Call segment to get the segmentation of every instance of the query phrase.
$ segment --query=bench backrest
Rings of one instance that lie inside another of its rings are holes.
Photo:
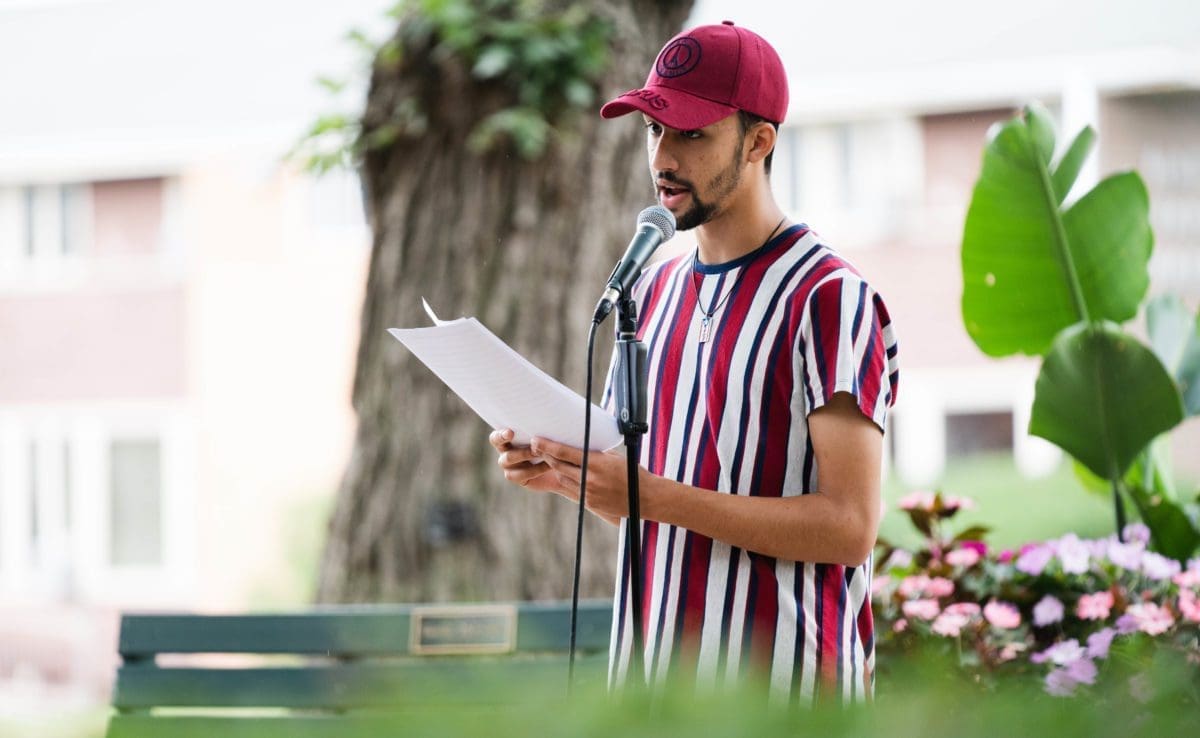
[[[122,660],[114,690],[110,738],[135,736],[350,735],[355,724],[367,735],[380,714],[478,703],[516,692],[566,688],[570,606],[565,603],[522,603],[511,605],[447,606],[359,606],[315,609],[307,612],[256,615],[132,614],[122,616],[119,649]],[[576,684],[603,684],[611,621],[611,602],[591,601],[581,604],[577,634]]]

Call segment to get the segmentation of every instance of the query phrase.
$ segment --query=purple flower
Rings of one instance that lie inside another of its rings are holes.
[[[1065,668],[1059,668],[1051,671],[1045,678],[1045,689],[1050,695],[1063,697],[1072,695],[1077,685],[1076,681]]]
[[[1044,627],[1051,624],[1059,622],[1063,619],[1064,611],[1063,603],[1052,595],[1046,595],[1034,606],[1033,613],[1033,624],[1037,627]]]
[[[1098,671],[1093,661],[1087,658],[1081,658],[1067,665],[1065,669],[1074,681],[1085,684],[1094,684]]]
[[[1115,540],[1110,540],[1107,549],[1107,556],[1112,563],[1127,570],[1135,571],[1139,569],[1144,548],[1140,542],[1121,543]]]
[[[1111,628],[1105,628],[1090,635],[1087,640],[1086,656],[1089,658],[1106,658],[1108,654],[1111,644],[1116,634],[1115,630]]]
[[[1139,624],[1138,619],[1131,614],[1127,613],[1118,618],[1116,622],[1116,630],[1118,634],[1125,635],[1139,631]]]
[[[1133,541],[1148,545],[1151,533],[1149,527],[1142,523],[1130,523],[1124,529],[1124,536],[1127,541]]]
[[[1142,556],[1141,567],[1144,574],[1150,579],[1159,580],[1169,579],[1180,573],[1182,568],[1179,562],[1156,553],[1147,551]]]
[[[1057,553],[1062,562],[1063,571],[1070,574],[1082,574],[1087,571],[1090,557],[1088,546],[1073,533],[1069,533],[1057,541]]]
[[[1016,569],[1031,576],[1039,576],[1053,557],[1053,552],[1050,547],[1044,544],[1035,544],[1022,551],[1016,562]]]
[[[1055,644],[1041,652],[1033,655],[1030,659],[1033,663],[1040,664],[1048,661],[1060,665],[1066,665],[1085,657],[1085,651],[1076,639],[1069,639]]]

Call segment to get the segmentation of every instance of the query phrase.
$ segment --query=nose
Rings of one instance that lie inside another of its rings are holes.
[[[658,172],[668,171],[673,172],[677,169],[677,161],[672,152],[666,136],[660,136],[648,141],[648,155],[651,172]]]

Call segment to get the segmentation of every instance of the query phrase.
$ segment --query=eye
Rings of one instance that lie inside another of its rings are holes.
[[[691,130],[687,131],[681,131],[680,134],[682,137],[693,140],[700,139],[703,134],[698,130]]]
[[[661,135],[662,131],[662,127],[656,122],[651,120],[645,122],[645,127],[648,133],[648,134],[656,136]]]

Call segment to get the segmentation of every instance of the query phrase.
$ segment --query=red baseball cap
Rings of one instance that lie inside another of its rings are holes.
[[[625,93],[604,105],[600,114],[606,118],[614,118],[638,110],[667,126],[681,130],[696,130],[716,122],[740,110],[748,112],[775,123],[782,123],[788,106],[788,89],[785,71],[777,52],[761,37],[747,29],[735,26],[731,20],[720,24],[699,26],[678,34],[663,47],[643,87]]]

